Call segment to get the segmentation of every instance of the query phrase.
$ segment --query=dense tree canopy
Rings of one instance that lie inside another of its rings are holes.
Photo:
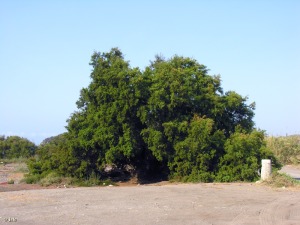
[[[0,136],[0,158],[5,158],[9,159],[22,157],[26,158],[34,155],[37,147],[35,144],[24,138],[17,136],[10,136],[6,137],[4,136]]]
[[[221,80],[219,76],[210,76],[206,67],[195,60],[190,58],[175,56],[167,60],[157,56],[151,64],[142,71],[138,68],[130,67],[129,62],[125,61],[122,52],[114,47],[110,52],[104,53],[96,52],[92,55],[90,64],[92,68],[90,85],[82,89],[77,103],[78,111],[74,112],[69,119],[64,144],[55,150],[55,154],[44,153],[48,158],[48,170],[52,168],[66,174],[78,177],[85,177],[92,173],[104,175],[107,165],[122,169],[130,164],[140,176],[145,175],[151,176],[162,174],[174,179],[193,181],[211,181],[254,180],[262,157],[273,157],[265,147],[263,132],[255,130],[253,120],[255,104],[248,104],[247,99],[232,91],[224,93],[221,87]],[[64,161],[59,161],[60,169],[53,163],[49,162],[55,158],[59,160],[56,154],[63,154]]]

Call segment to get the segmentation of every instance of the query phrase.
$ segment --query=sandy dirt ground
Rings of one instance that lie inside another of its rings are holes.
[[[246,225],[255,224],[268,225],[300,224],[300,191],[283,189],[272,189],[268,187],[255,184],[235,184],[191,184],[169,185],[143,185],[131,187],[103,187],[27,190],[0,193],[0,224],[5,224],[10,221],[16,224],[101,224],[105,225],[144,224],[179,224],[201,224],[206,225],[217,224]]]
[[[242,225],[258,224],[265,225],[300,225],[300,189],[279,188],[275,189],[259,184],[250,183],[210,184],[171,184],[159,183],[150,185],[136,185],[116,187],[66,188],[59,188],[13,191],[0,191],[0,224],[43,224],[47,225],[56,224],[101,224],[106,225],[147,224],[165,224],[186,225],[190,224],[217,225],[231,224]]]

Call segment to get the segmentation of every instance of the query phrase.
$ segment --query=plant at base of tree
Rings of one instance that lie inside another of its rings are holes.
[[[245,132],[238,126],[236,130],[226,141],[224,146],[225,154],[221,157],[219,165],[219,170],[216,177],[217,181],[225,182],[240,181],[254,181],[258,179],[258,175],[257,170],[261,168],[261,159],[267,158],[271,160],[274,168],[279,168],[281,166],[273,155],[266,147],[266,143],[264,139],[265,135],[263,131],[254,130],[250,133]]]

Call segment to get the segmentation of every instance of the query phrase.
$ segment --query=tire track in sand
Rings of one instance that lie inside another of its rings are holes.
[[[233,220],[229,223],[232,225],[240,225],[247,221],[248,218],[247,209],[246,207],[241,207],[241,211],[238,215],[233,218]]]
[[[291,195],[286,197],[277,199],[274,201],[268,204],[261,210],[259,218],[260,224],[261,225],[281,225],[290,224],[288,225],[296,224],[294,225],[299,224],[299,221],[296,221],[292,220],[291,215],[295,215],[297,214],[296,210],[297,206],[299,210],[300,198],[293,195]]]

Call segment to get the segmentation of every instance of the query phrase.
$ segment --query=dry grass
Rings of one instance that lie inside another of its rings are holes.
[[[270,178],[264,181],[263,182],[263,183],[268,185],[272,187],[280,188],[284,187],[285,188],[293,187],[294,188],[300,188],[300,181],[296,180],[288,175],[284,173],[281,173],[277,171],[273,172]]]
[[[278,137],[270,137],[266,138],[267,143],[267,147],[271,150],[279,161],[284,165],[291,165],[289,164],[295,165],[299,165],[300,163],[300,135],[292,135],[294,136]]]

